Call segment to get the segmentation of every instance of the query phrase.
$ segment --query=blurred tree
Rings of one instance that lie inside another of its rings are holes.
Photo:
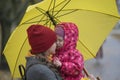
[[[1,32],[2,34],[1,25],[0,23],[0,53],[1,51],[1,42],[2,44],[1,37],[2,39],[1,35],[2,36]],[[1,63],[1,58],[0,61]],[[0,55],[1,57],[1,53]]]
[[[2,40],[0,44],[3,46],[1,46],[1,50],[0,54],[2,52],[9,37],[11,33],[11,29],[12,29],[17,26],[22,18],[24,13],[25,13],[25,11],[28,6],[28,5],[36,3],[42,1],[40,0],[0,0],[0,17],[1,29],[0,34],[2,34]]]
[[[119,14],[120,14],[120,0],[116,0],[116,2]]]

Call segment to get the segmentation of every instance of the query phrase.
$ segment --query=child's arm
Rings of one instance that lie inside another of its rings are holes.
[[[66,62],[62,62],[61,71],[63,74],[75,76],[76,75],[78,75],[82,72],[84,65],[83,57],[79,56],[75,56],[73,60],[72,58],[68,63],[68,61]]]

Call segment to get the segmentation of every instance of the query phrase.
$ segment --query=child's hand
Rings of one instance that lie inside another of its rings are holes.
[[[62,65],[61,61],[57,58],[55,58],[53,62],[53,64],[57,67],[61,67]]]

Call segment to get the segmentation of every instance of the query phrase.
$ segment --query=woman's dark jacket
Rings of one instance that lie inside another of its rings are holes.
[[[26,76],[27,80],[62,80],[62,79],[57,71],[52,64],[48,62],[43,58],[41,59],[42,58],[39,59],[34,56],[30,56],[32,57],[26,57],[27,62],[26,63],[26,67],[27,71],[26,72]]]

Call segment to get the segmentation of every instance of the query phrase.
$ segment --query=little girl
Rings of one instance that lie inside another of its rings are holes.
[[[53,58],[53,60],[54,66],[55,64],[58,69],[59,67],[59,70],[64,80],[79,80],[83,77],[84,77],[83,73],[82,73],[84,65],[84,60],[82,54],[76,49],[78,38],[78,34],[79,34],[77,26],[73,23],[68,22],[64,22],[62,23],[61,23],[57,25],[56,26],[55,31],[57,35],[57,48],[56,53]]]

